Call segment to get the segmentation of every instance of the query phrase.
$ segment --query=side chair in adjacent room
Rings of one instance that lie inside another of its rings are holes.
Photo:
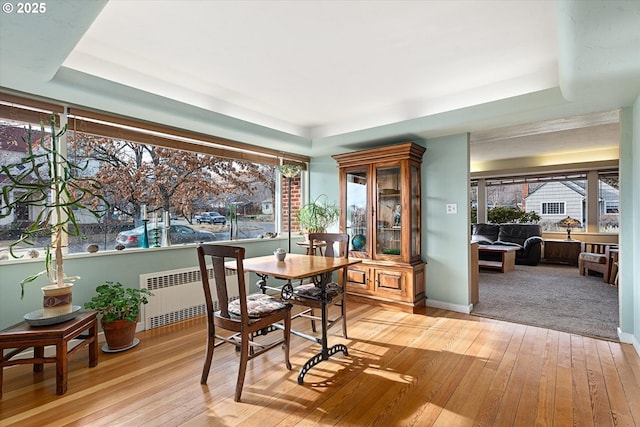
[[[611,257],[610,250],[613,248],[617,248],[617,244],[581,242],[581,251],[578,260],[578,267],[581,275],[586,275],[590,271],[602,273],[604,282],[608,284],[611,267]]]

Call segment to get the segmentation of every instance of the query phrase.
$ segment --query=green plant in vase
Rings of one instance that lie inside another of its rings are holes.
[[[296,218],[301,228],[306,234],[320,232],[325,232],[327,228],[334,224],[338,221],[340,212],[338,205],[334,202],[330,202],[325,194],[320,194],[315,200],[300,207],[296,214]]]
[[[24,285],[34,281],[41,276],[45,275],[51,284],[43,289],[45,296],[45,313],[49,308],[49,316],[71,311],[71,282],[79,277],[66,276],[63,266],[67,236],[82,236],[78,221],[78,215],[84,210],[99,219],[110,205],[100,193],[101,185],[97,180],[81,176],[87,165],[81,166],[68,160],[65,155],[60,140],[67,130],[66,125],[56,132],[55,116],[50,117],[50,133],[46,132],[44,123],[41,123],[40,137],[29,127],[25,141],[27,148],[26,154],[17,162],[1,166],[0,173],[5,176],[5,183],[2,187],[2,206],[0,206],[0,218],[10,217],[19,208],[28,207],[31,214],[36,216],[22,232],[20,238],[9,245],[9,253],[14,258],[22,258],[16,251],[23,246],[34,246],[38,243],[37,239],[47,238],[44,248],[45,269],[21,280],[21,300],[24,296]],[[59,302],[59,306],[52,306],[52,301]],[[47,291],[51,291],[52,295],[47,296]]]

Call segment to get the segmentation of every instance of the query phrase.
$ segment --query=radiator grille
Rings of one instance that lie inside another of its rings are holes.
[[[198,267],[173,270],[140,275],[140,287],[149,289],[155,295],[149,299],[149,303],[143,306],[144,329],[151,329],[199,316],[204,315],[206,311],[202,286],[201,274]],[[235,270],[226,270],[227,282],[229,286],[229,300],[237,299],[237,295],[232,294],[234,287],[237,288],[237,275]],[[212,268],[207,270],[214,301],[214,309],[220,309],[215,293],[215,281]],[[245,276],[245,283],[248,283],[248,272]]]

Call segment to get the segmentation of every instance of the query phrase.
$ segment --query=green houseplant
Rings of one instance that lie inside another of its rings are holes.
[[[148,304],[148,296],[154,296],[148,289],[125,288],[121,283],[108,281],[96,288],[97,295],[93,296],[91,300],[84,304],[84,308],[95,310],[101,315],[101,323],[107,343],[108,349],[112,351],[118,351],[130,348],[134,345],[134,337],[141,304]]]
[[[44,288],[45,296],[45,312],[49,307],[51,316],[71,311],[71,283],[76,277],[68,277],[63,270],[64,252],[67,236],[81,236],[81,231],[78,222],[78,216],[81,211],[88,212],[97,218],[101,217],[109,206],[104,197],[100,194],[101,184],[93,178],[81,176],[87,165],[82,166],[70,161],[63,154],[60,138],[68,130],[66,125],[56,132],[55,116],[50,117],[50,133],[46,132],[44,123],[41,123],[41,130],[39,135],[29,127],[25,141],[27,152],[19,161],[1,166],[0,171],[7,183],[2,186],[0,218],[14,216],[17,209],[27,207],[35,218],[21,233],[20,238],[9,245],[9,254],[15,258],[22,258],[15,250],[21,245],[35,246],[38,239],[46,238],[48,242],[44,244],[45,270],[21,280],[21,300],[24,296],[24,285],[45,274],[51,285]],[[54,292],[54,297],[47,297],[47,291]],[[55,306],[55,302],[61,302],[60,307]]]
[[[302,231],[306,234],[310,233],[325,232],[327,228],[337,222],[340,213],[339,208],[335,202],[330,202],[325,194],[320,194],[315,200],[300,207],[296,214],[296,218]]]

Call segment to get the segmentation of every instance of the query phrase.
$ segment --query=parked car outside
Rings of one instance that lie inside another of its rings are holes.
[[[211,224],[219,224],[226,225],[226,218],[218,212],[212,211],[214,212],[205,212],[200,215],[196,215],[196,220],[198,224],[206,223]]]
[[[175,225],[170,225],[169,234],[171,245],[189,243],[210,242],[216,240],[215,234],[211,232],[203,230],[197,230],[188,226],[179,224]],[[144,229],[143,225],[130,230],[120,232],[116,237],[116,244],[120,244],[128,248],[139,247]],[[148,232],[149,246],[153,245],[153,238],[156,227],[160,229],[160,234],[162,233],[163,223],[159,223],[155,226],[148,226]]]

